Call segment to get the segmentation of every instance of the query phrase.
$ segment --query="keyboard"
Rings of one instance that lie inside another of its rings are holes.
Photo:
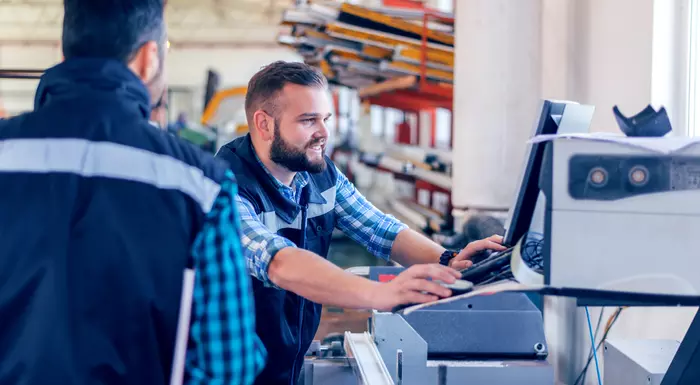
[[[501,251],[492,253],[468,268],[460,271],[462,280],[470,281],[476,285],[488,283],[498,280],[512,277],[512,274],[510,270],[510,263],[512,251],[512,248]]]

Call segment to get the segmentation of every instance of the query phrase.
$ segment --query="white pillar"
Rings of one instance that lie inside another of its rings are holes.
[[[526,142],[531,133],[541,92],[541,0],[460,0],[456,6],[455,92],[454,96],[453,185],[452,200],[455,208],[486,209],[503,210],[509,208],[525,152]]]
[[[655,107],[666,106],[675,135],[683,136],[688,134],[688,112],[687,88],[690,81],[689,77],[690,39],[692,33],[690,23],[690,2],[682,0],[653,0],[653,26],[651,90],[652,103]]]

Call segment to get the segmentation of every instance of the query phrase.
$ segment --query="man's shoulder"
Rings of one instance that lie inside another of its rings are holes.
[[[51,117],[48,119],[41,114],[34,111],[28,111],[14,116],[0,119],[0,140],[13,139],[41,139],[49,137],[61,137],[62,132],[56,132],[56,122],[61,121]]]
[[[216,156],[218,158],[224,160],[228,162],[240,160],[239,157],[242,155],[240,150],[244,140],[244,137],[239,137],[225,144],[217,151]]]
[[[24,118],[26,114],[18,116],[9,118],[0,118],[0,140],[9,139],[13,138],[15,135],[16,128],[19,124]]]
[[[191,167],[198,169],[207,177],[218,183],[226,179],[226,173],[228,166],[225,161],[217,158],[212,154],[205,151],[193,144],[166,131],[161,130],[146,123],[143,128],[151,143],[151,151],[173,158]]]
[[[215,155],[216,159],[224,164],[233,172],[235,176],[243,179],[250,177],[253,172],[252,168],[246,164],[246,159],[242,159],[251,154],[242,154],[241,147],[245,138],[241,137],[229,142],[221,147]]]

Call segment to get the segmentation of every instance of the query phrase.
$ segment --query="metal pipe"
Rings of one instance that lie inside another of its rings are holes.
[[[40,69],[0,69],[0,79],[40,79],[44,72],[44,70]]]
[[[230,49],[253,48],[262,48],[266,49],[273,48],[282,48],[283,46],[274,41],[270,42],[228,41],[213,42],[211,41],[171,41],[171,49],[175,50],[180,49]],[[40,47],[51,47],[60,48],[60,42],[52,40],[6,40],[0,40],[0,46],[17,46]]]
[[[40,74],[44,72],[46,70],[40,69],[4,69],[0,68],[0,73],[21,73]]]
[[[37,80],[41,78],[41,76],[39,75],[33,75],[5,74],[0,73],[0,79],[32,79]]]

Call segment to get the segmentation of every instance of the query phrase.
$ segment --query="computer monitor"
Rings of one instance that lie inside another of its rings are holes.
[[[516,196],[510,208],[508,217],[505,223],[505,229],[504,244],[512,247],[529,231],[533,220],[540,195],[539,180],[546,146],[546,142],[528,144],[524,165],[518,182]],[[540,106],[538,119],[532,133],[532,137],[539,135],[563,133],[583,133],[589,130],[594,111],[594,107],[573,102],[563,101],[543,100]],[[543,206],[540,211],[544,214]]]

